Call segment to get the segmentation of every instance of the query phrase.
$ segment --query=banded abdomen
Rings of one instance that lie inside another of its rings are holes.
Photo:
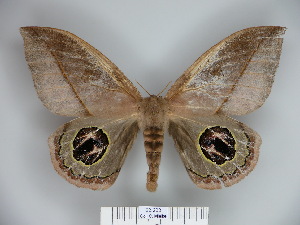
[[[146,153],[147,163],[149,167],[149,170],[147,174],[147,182],[146,186],[148,191],[154,192],[156,190],[159,171],[159,167],[161,158],[161,154],[163,147],[164,132],[161,128],[153,126],[152,127],[150,126],[145,129],[143,133],[144,139],[144,144]]]
[[[139,128],[143,131],[144,139],[144,143],[146,154],[147,161],[149,168],[147,175],[147,182],[146,186],[149,191],[153,192],[156,190],[159,171],[159,167],[161,158],[161,154],[163,147],[164,132],[166,125],[166,118],[167,104],[165,99],[159,96],[152,95],[149,97],[143,98],[139,106],[140,117],[139,124]]]

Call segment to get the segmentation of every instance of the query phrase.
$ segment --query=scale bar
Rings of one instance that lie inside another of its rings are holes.
[[[138,207],[101,207],[100,212],[100,225],[208,225],[209,211],[209,207],[165,207],[143,206]]]

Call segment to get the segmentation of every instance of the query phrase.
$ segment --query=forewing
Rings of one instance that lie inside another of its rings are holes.
[[[120,171],[126,156],[132,145],[138,131],[137,121],[133,118],[127,118],[116,120],[111,120],[94,117],[87,117],[85,118],[79,118],[65,124],[59,128],[49,138],[49,144],[52,162],[57,172],[69,182],[79,187],[87,188],[95,190],[103,190],[109,188],[115,181]]]
[[[40,98],[46,107],[51,111],[60,115],[75,116],[108,115],[113,116],[116,114],[119,116],[128,115],[136,111],[136,101],[141,98],[140,94],[130,81],[126,77],[112,62],[101,53],[86,42],[69,32],[57,29],[44,27],[23,27],[19,29],[24,40],[25,56],[33,77],[35,87]]]
[[[211,115],[218,113],[230,115],[240,115],[248,113],[261,106],[269,95],[273,81],[275,72],[278,66],[281,52],[282,40],[280,37],[285,32],[285,28],[281,27],[268,27],[255,27],[242,30],[233,34],[214,46],[202,55],[174,84],[168,92],[166,97],[170,102],[173,113],[180,115],[184,114],[192,116]]]
[[[217,189],[222,188],[222,184],[225,186],[230,186],[238,182],[250,173],[257,163],[261,141],[260,136],[253,130],[242,123],[225,116],[218,116],[205,117],[198,119],[188,119],[180,117],[171,117],[169,125],[169,132],[175,141],[175,145],[180,155],[186,169],[191,179],[198,187],[206,189]]]

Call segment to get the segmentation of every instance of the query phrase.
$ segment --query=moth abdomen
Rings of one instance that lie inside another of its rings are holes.
[[[163,129],[162,128],[154,127],[149,127],[145,129],[143,133],[144,139],[144,145],[147,153],[150,152],[160,152],[162,151],[164,135],[163,133]]]
[[[144,144],[146,153],[147,163],[149,167],[149,170],[147,174],[147,189],[152,192],[156,190],[157,186],[157,182],[159,171],[159,167],[161,158],[161,154],[163,147],[163,137],[164,139],[163,132],[164,134],[163,129],[155,126],[151,126],[153,127],[147,127],[144,131],[143,133],[144,137]]]

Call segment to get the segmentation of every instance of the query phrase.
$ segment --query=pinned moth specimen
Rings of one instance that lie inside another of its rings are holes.
[[[260,136],[248,126],[228,116],[243,115],[251,112],[260,107],[269,95],[281,54],[282,38],[286,28],[272,26],[246,28],[231,35],[212,47],[193,63],[175,82],[164,97],[153,95],[143,98],[131,81],[105,56],[86,42],[69,32],[57,29],[44,27],[22,27],[20,30],[24,40],[25,54],[39,98],[50,111],[60,115],[78,117],[58,128],[49,138],[49,143],[52,162],[57,172],[69,182],[79,187],[102,190],[109,188],[115,181],[139,130],[143,132],[148,168],[146,188],[150,191],[156,191],[165,130],[174,138],[176,148],[192,181],[200,188],[217,189],[237,183],[251,172],[257,163],[261,141]]]

